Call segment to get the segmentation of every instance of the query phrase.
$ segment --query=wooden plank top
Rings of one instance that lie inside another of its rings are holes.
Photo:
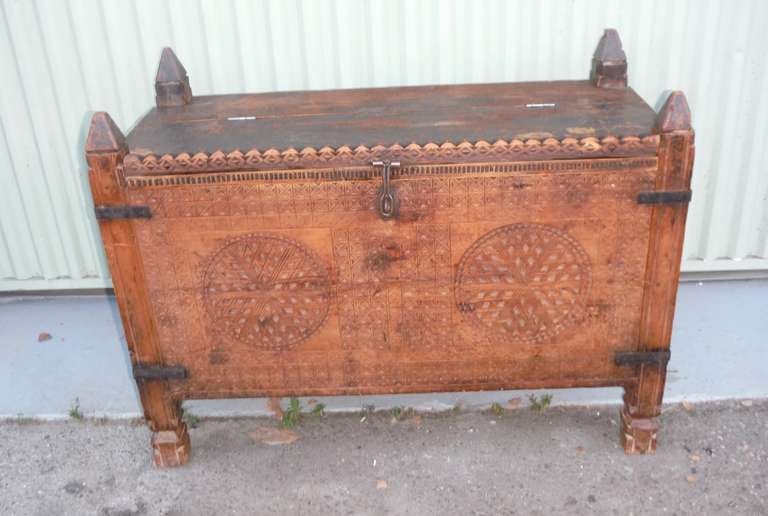
[[[331,148],[401,144],[451,143],[521,139],[565,138],[646,136],[654,133],[655,112],[631,89],[598,89],[586,81],[545,82],[431,86],[208,96],[194,97],[191,103],[183,106],[152,109],[127,136],[129,152],[139,155],[155,154],[203,153],[274,149]],[[554,104],[554,107],[526,107],[530,104]]]

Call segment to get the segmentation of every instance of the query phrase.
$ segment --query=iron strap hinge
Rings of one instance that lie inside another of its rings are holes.
[[[670,358],[670,351],[666,350],[662,351],[642,351],[616,352],[615,357],[615,364],[619,366],[652,365],[657,365],[661,366],[667,364]]]
[[[131,219],[138,218],[144,218],[148,219],[153,216],[148,205],[98,205],[94,207],[97,220]]]
[[[133,375],[136,380],[179,380],[188,378],[188,372],[186,368],[182,366],[168,366],[158,365],[136,364],[133,367]]]
[[[637,204],[663,204],[686,203],[690,202],[692,195],[692,190],[680,190],[678,191],[660,191],[642,192],[637,195]]]

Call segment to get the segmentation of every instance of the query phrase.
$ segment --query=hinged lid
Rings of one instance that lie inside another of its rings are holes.
[[[626,61],[617,32],[607,30],[595,54],[591,80],[386,88],[192,97],[186,72],[171,50],[165,48],[158,72],[158,106],[149,112],[127,136],[129,151],[124,163],[127,176],[196,172],[369,166],[372,160],[398,160],[406,164],[519,161],[528,160],[644,156],[656,154],[659,138],[656,114],[626,83]]]
[[[368,165],[372,159],[399,159],[408,164],[597,157],[619,157],[655,154],[659,138],[654,134],[655,112],[631,89],[599,89],[586,81],[389,88],[195,97],[189,105],[153,109],[126,138],[130,149],[124,165],[128,175],[225,170],[304,168]]]

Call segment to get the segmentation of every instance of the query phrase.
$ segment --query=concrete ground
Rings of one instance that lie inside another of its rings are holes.
[[[659,451],[655,456],[625,456],[618,445],[617,407],[555,407],[536,412],[523,407],[496,415],[489,412],[466,411],[411,415],[396,421],[389,412],[358,415],[305,416],[296,429],[299,439],[292,443],[271,446],[254,441],[249,434],[260,427],[277,425],[272,418],[250,418],[202,421],[191,431],[193,456],[188,466],[164,471],[150,466],[149,433],[143,424],[100,420],[37,423],[24,420],[0,422],[0,515],[101,514],[108,515],[159,514],[595,514],[768,514],[768,401],[733,401],[667,406],[662,417]]]

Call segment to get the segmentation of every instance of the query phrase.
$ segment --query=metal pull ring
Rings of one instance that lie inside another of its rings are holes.
[[[377,196],[377,209],[382,219],[389,219],[393,218],[397,215],[398,201],[395,195],[395,191],[391,183],[391,178],[392,168],[396,168],[400,166],[400,162],[395,162],[387,160],[373,160],[371,166],[378,167],[382,167],[382,184]]]

